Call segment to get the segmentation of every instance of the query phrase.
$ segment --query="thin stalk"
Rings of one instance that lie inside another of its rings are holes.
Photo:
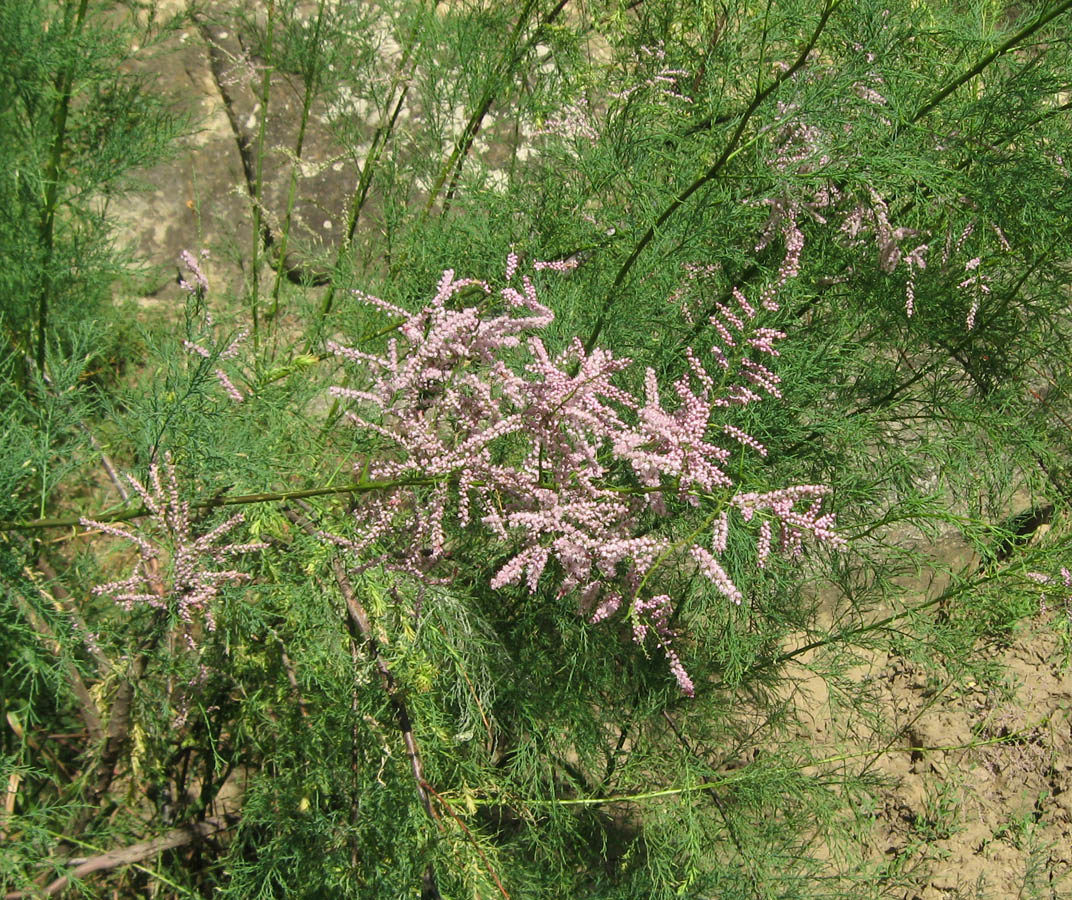
[[[70,107],[74,74],[74,63],[70,62],[56,78],[57,95],[52,117],[53,131],[53,141],[45,176],[46,189],[45,202],[40,214],[38,243],[42,253],[42,283],[38,297],[37,310],[35,363],[39,372],[43,374],[45,370],[51,279],[50,273],[54,249],[55,215],[59,200],[59,180],[66,140],[67,121]],[[81,35],[87,12],[88,0],[80,0],[73,24],[65,22],[65,38]],[[67,12],[69,18],[71,8],[68,4]]]
[[[210,25],[195,11],[190,17],[197,25],[207,48],[211,71],[235,140],[242,166],[248,196],[252,199],[256,195],[257,165],[253,138],[246,133],[235,112],[235,104],[228,88],[225,75],[227,62],[226,55],[219,43],[228,33],[224,29]],[[267,222],[261,221],[259,232],[268,263],[273,269],[281,265],[285,276],[292,284],[321,286],[330,282],[331,273],[300,260],[288,266],[285,260],[272,254],[275,238]]]
[[[65,654],[63,645],[60,639],[44,617],[40,615],[28,598],[15,590],[9,590],[8,595],[16,609],[38,635],[47,650],[58,658],[64,660],[63,668],[69,688],[77,700],[81,718],[86,728],[90,742],[95,744],[103,740],[104,734],[99,709],[96,702],[87,687],[78,668],[69,656]],[[24,571],[33,580],[33,572],[27,567]],[[38,590],[47,597],[45,590],[38,585]]]
[[[1005,312],[1020,289],[1031,275],[1041,266],[1045,258],[1045,254],[1040,254],[1034,261],[1024,269],[1017,281],[1005,295],[1001,303],[995,308],[983,313],[977,331],[967,333],[953,348],[947,350],[955,361],[954,355],[967,347],[977,339],[977,333],[985,333],[988,326]],[[940,360],[932,360],[926,365],[921,367],[914,375],[891,388],[883,395],[843,414],[844,419],[851,419],[891,403],[912,386],[921,381],[929,375],[936,373],[944,361]],[[814,430],[785,450],[783,458],[792,456],[803,446],[817,439],[820,435],[819,431]]]
[[[140,865],[140,861],[168,850],[183,846],[199,838],[206,838],[234,826],[228,816],[202,820],[173,830],[158,838],[115,850],[106,851],[102,848],[73,836],[45,829],[45,833],[62,842],[72,844],[95,852],[100,855],[83,860],[68,874],[38,890],[13,892],[4,895],[4,900],[17,900],[24,897],[52,896],[63,891],[71,880],[98,871],[105,871],[126,865],[167,886],[176,893],[195,900],[200,900],[201,894],[196,894],[167,877],[161,871]]]
[[[262,208],[264,147],[270,95],[271,66],[275,19],[275,0],[268,0],[267,9],[267,25],[265,51],[265,62],[261,90],[261,111],[256,148],[255,171],[253,190],[253,225],[251,267],[251,299],[252,335],[255,358],[259,360],[259,352],[260,339],[258,299],[259,286],[258,259],[262,234]]]
[[[936,597],[898,613],[892,614],[874,622],[854,628],[839,630],[835,633],[769,659],[751,669],[749,674],[780,666],[797,657],[829,645],[853,640],[861,635],[883,629],[892,624],[910,616],[947,602],[959,595],[994,580],[995,576],[985,576],[976,580],[965,581],[949,587]],[[728,687],[724,684],[715,687]]]
[[[289,501],[348,493],[368,493],[399,488],[434,486],[455,478],[455,473],[395,479],[373,480],[365,478],[347,484],[278,492],[264,492],[245,495],[217,496],[204,500],[190,502],[190,509],[207,510],[224,507]],[[108,510],[86,516],[76,515],[20,521],[0,521],[0,532],[73,527],[82,524],[83,519],[104,523],[129,521],[152,514],[145,506],[130,509]],[[599,485],[600,489],[637,496],[666,490],[666,486],[650,487],[623,487]],[[539,482],[534,487],[554,490],[555,484]],[[484,482],[474,481],[473,486],[482,486]]]
[[[403,86],[386,127],[381,126],[376,132],[368,155],[361,169],[361,173],[348,219],[346,234],[337,256],[337,263],[349,252],[361,213],[371,187],[373,176],[383,150],[396,123],[409,90],[409,83]],[[337,281],[332,279],[321,305],[319,318],[321,322],[331,311],[335,298]]]
[[[753,889],[757,897],[769,899],[771,895],[765,885],[761,884],[759,874],[756,870],[754,859],[746,853],[738,832],[727,812],[716,790],[712,790],[707,793],[716,808],[739,855],[745,863]],[[698,754],[686,737],[680,730],[668,711],[664,709],[662,715],[680,744],[690,756],[703,761],[703,757]]]
[[[433,790],[426,779],[423,759],[404,694],[380,650],[380,641],[373,628],[367,611],[358,596],[341,560],[336,557],[331,564],[337,585],[346,605],[348,630],[353,647],[363,646],[364,650],[375,663],[381,686],[393,710],[403,741],[420,804],[431,821],[442,831],[443,827],[433,806],[429,792]],[[315,526],[306,516],[293,510],[286,510],[287,517],[309,535],[315,534]],[[429,865],[423,876],[425,896],[440,897],[434,872]],[[309,512],[308,505],[300,504]]]
[[[278,253],[278,261],[272,292],[272,303],[266,317],[272,321],[278,315],[280,288],[286,268],[286,255],[293,214],[297,193],[298,171],[302,157],[305,135],[310,113],[311,102],[316,92],[317,82],[319,77],[320,39],[322,28],[325,0],[319,0],[311,47],[308,52],[308,65],[304,74],[305,83],[302,107],[290,176],[287,204]]]
[[[999,56],[1007,52],[1055,17],[1072,7],[1072,3],[1066,3],[1041,19],[1023,29],[1004,43],[999,48],[981,59],[967,72],[938,92],[908,121],[913,124],[927,115],[970,79],[978,75]],[[1033,126],[1072,109],[1072,100],[1054,108],[1033,120],[1027,126],[1007,136],[1010,142],[1018,139]],[[677,346],[679,350],[692,343],[703,330],[708,319],[715,311],[717,307],[713,305],[697,317],[697,323]],[[757,265],[752,264],[737,278],[736,287],[748,281],[761,271]],[[899,209],[902,216],[922,199],[931,196],[925,189],[921,194],[911,198]],[[976,156],[968,156],[960,161],[952,170],[959,171],[965,170],[976,160]],[[906,387],[923,377],[924,372],[904,386],[892,389],[884,399],[890,399]],[[732,294],[732,289],[727,289],[718,300],[725,305]],[[710,126],[711,122],[708,120],[689,130],[689,134]],[[974,338],[970,335],[959,346],[966,346]],[[1031,265],[1032,273],[1041,263],[1041,258]],[[990,151],[996,148],[986,147]]]
[[[531,805],[552,806],[579,806],[588,807],[674,797],[709,791],[753,778],[747,767],[724,777],[681,787],[674,787],[606,797],[535,800],[528,801]],[[1048,723],[1048,715],[1037,723],[1010,734],[987,739],[952,745],[936,746],[913,746],[902,748],[888,748],[883,753],[946,753],[958,751],[968,751],[984,747],[1017,742],[1025,735]],[[811,760],[797,766],[784,767],[779,771],[788,774],[809,768],[873,756],[875,751],[867,750],[833,755],[816,760]],[[473,801],[480,805],[492,805],[498,801],[492,799]]]
[[[721,505],[716,511],[705,517],[701,524],[683,539],[675,542],[665,549],[654,561],[641,580],[634,594],[639,597],[647,583],[656,569],[684,547],[691,545],[699,535],[712,527],[715,521],[722,513],[725,507]]]
[[[480,857],[503,897],[509,900],[511,895],[507,892],[497,874],[470,830],[459,816],[454,811],[450,803],[431,787],[426,781],[421,784],[440,804],[443,808],[455,821],[460,827]]]
[[[346,493],[364,493],[406,487],[434,485],[451,476],[428,476],[408,479],[382,480],[369,480],[342,485],[281,492],[268,492],[230,497],[222,496],[190,503],[190,509],[207,510],[222,507],[245,505],[270,502],[281,502]],[[66,516],[53,518],[41,518],[24,522],[0,522],[0,531],[33,530],[45,528],[70,527],[80,525],[85,516]],[[133,509],[102,513],[92,516],[92,521],[107,523],[127,521],[143,517],[152,513],[146,507],[140,506]]]

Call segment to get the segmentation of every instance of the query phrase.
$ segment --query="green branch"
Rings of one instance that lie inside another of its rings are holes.
[[[364,493],[391,489],[399,487],[425,486],[435,484],[443,479],[432,476],[407,479],[383,480],[366,480],[333,487],[323,487],[281,492],[268,492],[230,497],[218,496],[206,500],[190,502],[191,509],[208,510],[223,507],[272,502],[283,502],[320,496],[348,493]],[[152,513],[145,506],[129,509],[124,509],[92,515],[82,516],[78,515],[22,521],[0,522],[0,531],[29,530],[49,528],[72,527],[78,525],[85,519],[103,523],[127,521],[146,516]]]
[[[726,777],[682,787],[674,787],[628,794],[620,794],[606,797],[536,800],[528,801],[534,805],[551,806],[598,806],[616,803],[629,803],[708,791],[746,780],[752,776],[746,767]],[[1025,735],[1047,724],[1049,720],[1048,714],[1038,722],[1013,733],[992,738],[953,745],[937,746],[913,746],[901,748],[888,748],[884,753],[944,753],[975,750],[983,747],[1017,742]],[[868,757],[875,753],[871,749],[834,755],[782,769],[783,773],[787,774],[808,768]],[[477,801],[483,805],[491,805],[494,801]]]
[[[51,278],[50,273],[54,248],[55,215],[59,199],[59,181],[67,135],[67,122],[72,96],[74,74],[72,61],[57,78],[57,96],[53,113],[53,141],[45,178],[46,188],[45,203],[41,210],[39,226],[39,244],[43,253],[42,268],[42,282],[38,298],[35,362],[39,372],[44,372],[45,367],[49,306],[48,302],[51,291]],[[80,0],[74,23],[70,33],[76,36],[80,34],[87,14],[88,0]]]
[[[586,353],[591,353],[603,329],[617,293],[636,261],[665,223],[702,187],[715,178],[726,164],[738,151],[738,145],[749,122],[761,105],[787,80],[803,67],[822,33],[832,13],[840,4],[842,0],[830,0],[825,7],[815,30],[793,64],[779,75],[765,88],[758,91],[749,105],[741,114],[738,125],[719,158],[683,192],[675,197],[643,235],[618,271],[603,301],[601,311],[593,328],[584,345]]]
[[[920,108],[909,121],[914,124],[930,113],[948,97],[973,78],[979,75],[994,61],[1022,42],[1055,18],[1072,9],[1072,0],[1064,1],[1030,25],[1026,26],[976,63],[973,67],[951,82]]]

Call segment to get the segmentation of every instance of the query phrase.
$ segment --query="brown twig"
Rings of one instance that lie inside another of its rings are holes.
[[[391,672],[379,651],[379,646],[366,611],[356,596],[341,561],[336,558],[332,563],[332,570],[345,602],[352,630],[356,628],[355,638],[359,635],[376,666],[381,682],[393,708],[400,729],[421,804],[432,820],[438,820],[425,787],[423,763],[407,708]]]
[[[237,818],[232,816],[210,818],[174,829],[160,837],[79,861],[75,868],[68,874],[56,879],[45,887],[40,889],[10,892],[4,895],[4,900],[18,900],[39,896],[50,896],[60,893],[74,880],[99,871],[105,871],[136,863],[159,854],[211,836],[232,827]]]
[[[425,781],[423,786],[439,803],[461,828],[480,857],[499,890],[506,900],[511,900],[509,893],[505,889],[491,864],[468,828],[458,815],[454,812],[449,803]]]
[[[293,664],[280,640],[281,654],[281,659],[288,681],[296,695],[300,713],[303,719],[307,719],[309,715],[307,704],[301,691],[300,685],[297,679]]]
[[[122,675],[109,711],[108,723],[103,735],[103,746],[90,774],[85,807],[74,817],[75,831],[81,831],[94,813],[94,807],[99,805],[109,790],[117,774],[119,759],[130,738],[136,685],[144,674],[147,663],[153,654],[161,638],[159,609],[149,637],[142,642],[130,665],[129,672]],[[152,589],[162,597],[165,590],[154,572],[155,583]]]
[[[124,502],[128,502],[130,498],[130,491],[121,478],[115,465],[98,440],[85,423],[80,421],[78,426],[86,435],[92,448],[98,452],[102,463],[111,481]]]

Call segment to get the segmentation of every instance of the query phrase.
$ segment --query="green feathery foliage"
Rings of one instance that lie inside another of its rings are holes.
[[[908,739],[858,668],[880,651],[919,661],[935,680],[935,700],[961,683],[1000,684],[989,655],[1035,618],[1044,593],[1068,635],[1069,319],[1069,2],[933,4],[830,0],[823,3],[553,2],[207,4],[162,24],[150,6],[38,0],[0,5],[1,398],[8,412],[0,456],[0,700],[1,885],[7,896],[380,897],[902,897],[916,876],[904,860],[870,852],[868,802],[882,787],[874,761]],[[108,201],[175,148],[185,114],[134,70],[181,29],[206,43],[236,132],[250,217],[210,248],[189,247],[174,314],[125,326],[114,311],[130,264],[108,219]],[[302,226],[312,175],[327,157],[341,163],[353,192],[337,204],[331,247]],[[803,723],[816,682],[827,698],[837,748],[811,740]],[[706,442],[725,447],[724,482],[696,477]],[[571,388],[542,401],[542,347]],[[595,403],[601,351],[629,362]],[[748,505],[797,485],[824,485],[785,504]],[[486,335],[532,316],[516,343]],[[226,78],[217,63],[235,34],[242,42]],[[425,365],[412,385],[388,379],[414,360]],[[689,403],[702,405],[701,432],[687,432]],[[289,144],[273,140],[279,119],[292,125]],[[522,552],[545,553],[538,568],[516,563]],[[331,151],[309,159],[312,130]],[[438,344],[452,315],[469,323]],[[581,520],[582,487],[598,511]]]

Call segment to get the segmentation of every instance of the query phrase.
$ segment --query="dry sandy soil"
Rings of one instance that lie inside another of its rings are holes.
[[[881,895],[907,900],[960,900],[964,898],[1052,898],[1072,896],[1072,671],[1054,626],[1057,613],[1045,612],[1027,625],[1007,647],[990,655],[1004,675],[1000,690],[945,680],[923,665],[885,652],[871,654],[851,673],[854,681],[868,686],[886,714],[881,734],[866,723],[849,721],[832,706],[826,683],[806,669],[807,657],[801,658],[796,704],[804,723],[803,734],[821,755],[860,754],[857,772],[865,769],[884,780],[872,808],[859,810],[860,821],[871,822],[869,851],[876,862],[883,857],[887,885]]]

